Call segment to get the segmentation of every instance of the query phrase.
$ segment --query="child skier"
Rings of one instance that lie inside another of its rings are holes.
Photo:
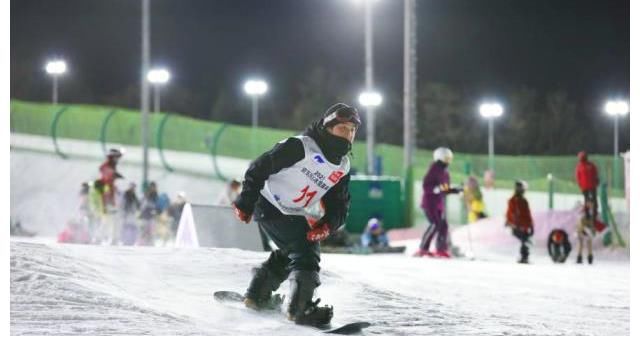
[[[464,184],[463,193],[463,199],[468,211],[468,216],[467,218],[469,223],[473,223],[477,221],[486,217],[486,215],[484,211],[485,207],[484,206],[482,193],[480,189],[479,184],[476,178],[472,176],[469,176],[466,183]]]
[[[529,263],[528,259],[529,253],[529,239],[534,233],[533,221],[531,215],[528,203],[524,195],[526,188],[526,183],[522,181],[515,181],[515,192],[508,202],[508,208],[506,216],[506,225],[510,227],[514,236],[521,242],[521,246],[520,251],[521,257],[518,263]]]
[[[339,103],[330,107],[321,119],[314,122],[300,135],[282,141],[253,161],[245,174],[242,192],[233,204],[236,217],[247,224],[254,215],[261,232],[269,237],[278,247],[260,267],[254,269],[254,275],[245,294],[244,304],[251,309],[260,309],[268,306],[273,293],[288,276],[291,289],[290,300],[287,310],[288,318],[298,324],[317,325],[328,324],[333,316],[333,306],[318,307],[319,299],[314,302],[312,298],[315,290],[320,284],[319,276],[320,248],[319,243],[345,223],[350,197],[348,189],[350,162],[348,157],[360,120],[356,109],[345,104]],[[317,209],[319,204],[324,210],[323,217],[313,213],[313,208]]]

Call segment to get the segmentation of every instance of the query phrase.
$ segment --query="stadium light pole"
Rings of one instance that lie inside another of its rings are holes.
[[[607,115],[613,119],[614,123],[614,142],[613,165],[613,177],[612,187],[617,187],[618,166],[619,154],[618,131],[618,123],[619,119],[625,117],[629,112],[629,105],[627,101],[623,100],[610,100],[605,103],[604,110]]]
[[[371,120],[367,117],[367,172],[370,176],[374,174],[375,150],[375,122]],[[364,91],[359,96],[359,103],[367,109],[367,113],[372,112],[375,107],[379,106],[382,102],[382,96],[378,93],[374,91]]]
[[[154,107],[154,111],[157,115],[160,111],[160,88],[166,84],[170,79],[170,72],[163,68],[155,68],[148,71],[147,80],[153,85]]]
[[[52,102],[55,106],[58,102],[58,77],[66,73],[67,67],[66,62],[62,60],[50,60],[46,65],[45,69],[48,74],[52,76],[53,81],[52,98]]]
[[[416,18],[415,14],[416,0],[404,0],[404,52],[403,65],[404,85],[403,110],[403,120],[404,126],[403,130],[404,146],[404,168],[406,173],[410,169],[413,163],[413,151],[415,143],[415,129],[414,131],[416,116]]]
[[[141,84],[141,93],[140,97],[141,113],[141,138],[143,149],[143,165],[142,186],[143,192],[146,192],[148,185],[148,157],[149,135],[149,84],[146,77],[149,69],[150,55],[150,4],[149,0],[142,0],[141,29],[142,34],[141,43],[141,55],[142,59],[140,76]]]
[[[252,98],[252,128],[254,129],[258,127],[258,101],[259,97],[265,94],[268,90],[268,86],[266,82],[261,80],[247,80],[244,85],[244,92]]]
[[[479,107],[479,112],[482,118],[488,121],[488,127],[489,133],[488,144],[489,170],[493,172],[495,168],[494,157],[494,120],[502,116],[503,112],[503,108],[501,104],[493,102],[489,102],[487,103],[482,103]]]

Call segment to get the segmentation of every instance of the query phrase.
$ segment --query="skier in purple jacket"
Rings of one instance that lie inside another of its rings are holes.
[[[449,258],[447,241],[448,235],[448,224],[446,220],[445,199],[447,194],[455,193],[456,194],[460,192],[459,188],[449,187],[450,180],[447,168],[453,159],[453,154],[450,149],[443,147],[438,147],[433,154],[434,160],[423,180],[423,196],[421,206],[430,224],[424,234],[419,249],[414,255],[415,257],[430,256]],[[429,248],[434,237],[436,237],[436,250],[435,254],[430,252]]]

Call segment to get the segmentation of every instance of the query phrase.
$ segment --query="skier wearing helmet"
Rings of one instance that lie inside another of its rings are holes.
[[[419,250],[413,255],[417,257],[430,256],[449,258],[448,245],[447,241],[448,235],[448,224],[446,219],[445,202],[447,194],[456,194],[460,192],[459,188],[450,187],[450,179],[448,171],[448,165],[453,161],[453,153],[449,148],[439,147],[433,153],[433,162],[423,180],[423,194],[421,206],[430,224],[422,237]],[[430,245],[435,236],[436,240],[436,250],[435,254],[429,251]]]
[[[236,218],[248,224],[253,216],[257,222],[259,230],[275,243],[278,247],[260,267],[254,269],[254,275],[246,292],[244,302],[248,308],[257,309],[268,308],[272,301],[272,293],[289,277],[291,289],[287,311],[289,319],[298,324],[315,325],[324,325],[329,323],[333,315],[333,308],[328,306],[318,306],[319,300],[313,301],[314,290],[320,285],[319,273],[320,251],[319,242],[325,239],[345,223],[350,200],[348,187],[350,166],[349,154],[360,120],[356,109],[345,104],[339,103],[330,107],[322,117],[310,124],[303,134],[282,141],[253,161],[245,174],[242,191],[233,204]]]
[[[513,236],[517,238],[521,243],[520,252],[521,257],[518,263],[529,263],[529,246],[531,243],[530,239],[534,232],[534,227],[531,213],[528,202],[524,195],[527,188],[527,183],[523,181],[519,180],[515,182],[515,187],[514,195],[509,199],[505,225],[511,228]]]
[[[100,179],[104,185],[105,189],[104,188],[103,202],[107,211],[112,210],[115,206],[115,179],[122,178],[124,177],[117,171],[117,165],[119,160],[123,154],[123,150],[119,149],[111,148],[107,154],[105,162],[100,165],[99,169],[101,177]]]

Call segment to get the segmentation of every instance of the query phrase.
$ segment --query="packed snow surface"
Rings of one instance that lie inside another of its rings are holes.
[[[335,308],[334,325],[357,321],[368,321],[374,324],[364,331],[363,335],[630,335],[630,282],[629,260],[601,253],[594,265],[576,265],[573,253],[567,264],[553,265],[546,256],[533,254],[531,265],[514,264],[518,246],[513,244],[513,256],[495,258],[488,253],[475,259],[450,259],[413,258],[406,255],[322,255],[321,285],[316,294]],[[215,302],[211,294],[218,289],[244,292],[251,276],[250,269],[266,259],[268,253],[216,248],[189,249],[56,244],[52,238],[40,237],[28,239],[12,237],[10,259],[10,334],[18,335],[325,335],[312,328],[293,325],[282,313],[258,313],[233,304]],[[278,291],[288,295],[288,281]],[[408,242],[411,249],[418,241]]]

